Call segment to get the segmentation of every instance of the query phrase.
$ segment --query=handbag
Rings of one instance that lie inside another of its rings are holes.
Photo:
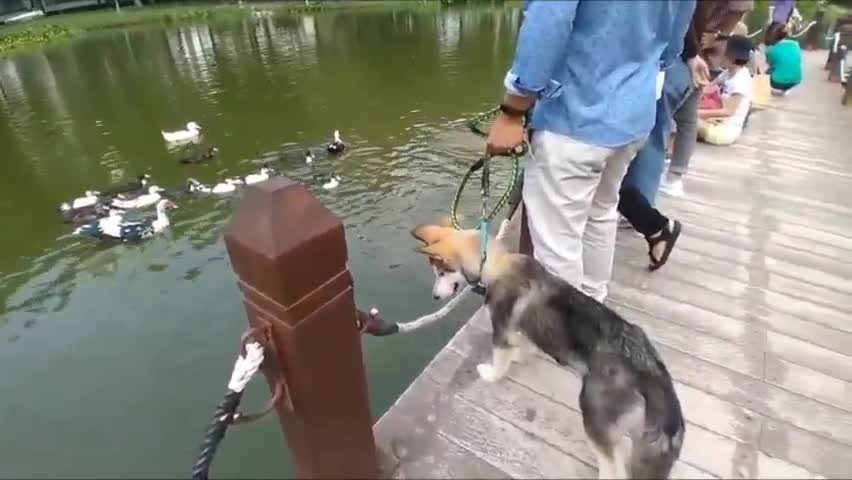
[[[752,89],[751,108],[758,110],[768,109],[771,96],[771,88],[770,75],[765,73],[759,73],[753,76]]]
[[[723,105],[722,99],[718,87],[714,86],[711,87],[707,86],[701,94],[699,108],[703,110],[721,109]]]

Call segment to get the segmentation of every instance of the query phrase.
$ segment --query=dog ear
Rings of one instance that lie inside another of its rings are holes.
[[[416,227],[411,231],[411,235],[415,238],[423,242],[427,245],[431,245],[439,241],[456,230],[450,227],[446,227],[437,225],[422,225],[417,227]]]
[[[453,247],[445,242],[437,242],[432,244],[421,247],[417,249],[418,252],[428,256],[429,258],[441,263],[446,263],[454,257]]]

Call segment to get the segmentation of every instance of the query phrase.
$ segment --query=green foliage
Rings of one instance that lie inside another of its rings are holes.
[[[50,24],[43,24],[9,34],[4,34],[0,35],[0,55],[13,50],[21,49],[50,42],[56,39],[67,38],[75,35],[76,31],[66,26]]]
[[[91,12],[60,14],[25,23],[0,26],[0,56],[25,48],[49,43],[56,40],[71,38],[87,32],[111,28],[160,23],[168,24],[201,21],[219,21],[249,18],[252,13],[251,9],[228,5],[226,6],[190,7],[185,6],[125,8],[120,12],[109,10],[102,10]]]

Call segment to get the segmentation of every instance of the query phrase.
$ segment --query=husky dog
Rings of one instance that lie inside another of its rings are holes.
[[[486,286],[485,304],[490,314],[493,332],[493,358],[491,364],[479,364],[477,370],[482,379],[493,382],[505,375],[511,362],[521,360],[521,346],[529,341],[561,365],[575,368],[583,376],[579,403],[586,433],[597,456],[600,478],[667,478],[682,446],[685,428],[681,409],[670,375],[658,354],[640,327],[626,321],[613,311],[549,272],[531,256],[510,253],[496,241],[489,242],[485,264],[480,267],[479,232],[474,230],[460,230],[438,225],[423,225],[414,229],[411,234],[425,244],[417,250],[428,256],[437,277],[432,295],[442,298],[451,295],[461,282],[470,283],[482,282]]]

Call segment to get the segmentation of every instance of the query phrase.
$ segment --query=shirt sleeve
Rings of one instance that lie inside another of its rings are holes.
[[[564,55],[572,29],[577,7],[579,0],[556,1],[550,0],[532,0],[527,4],[526,13],[519,35],[513,65],[504,80],[504,85],[510,94],[527,97],[546,98],[558,95],[562,86],[552,79],[557,63]]]

